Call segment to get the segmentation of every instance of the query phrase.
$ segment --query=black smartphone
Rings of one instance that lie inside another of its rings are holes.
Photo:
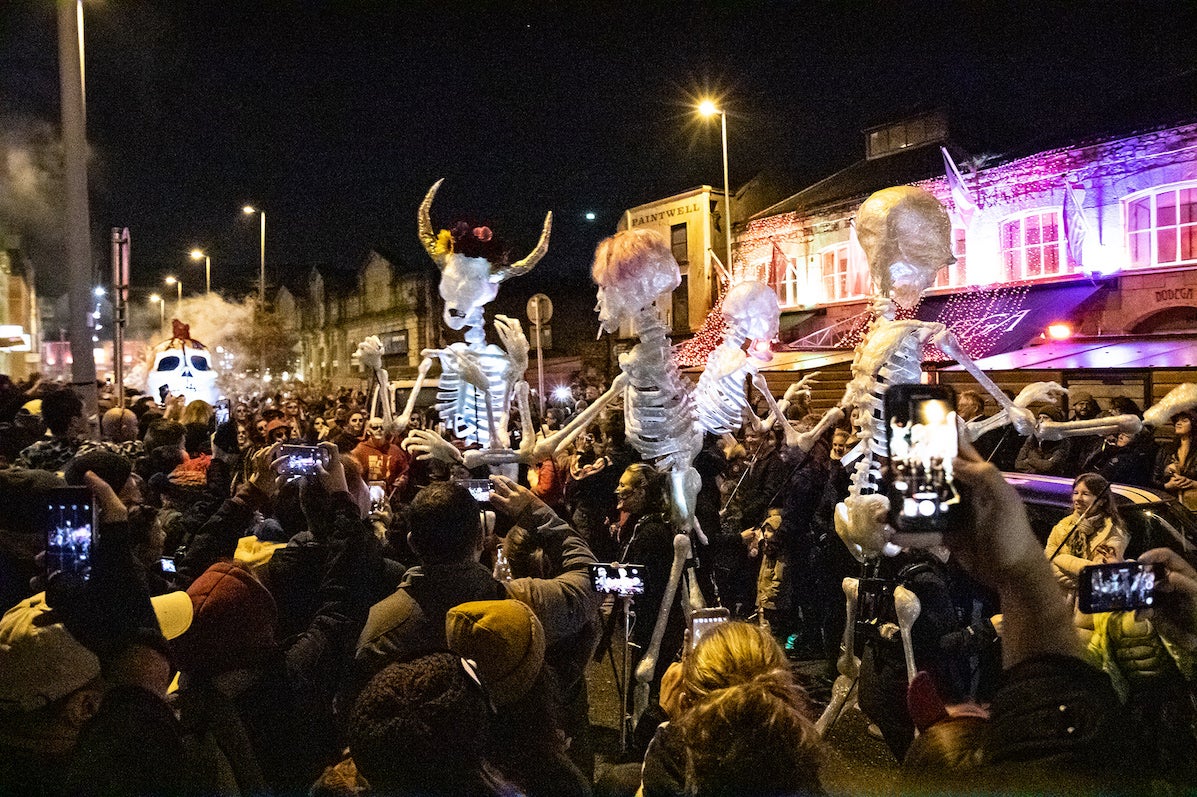
[[[890,504],[890,523],[901,532],[948,532],[955,524],[962,501],[953,477],[953,462],[958,452],[954,391],[948,385],[894,384],[885,393],[885,424],[888,436],[889,469],[885,482]]]
[[[177,572],[174,557],[164,556],[160,560],[160,569],[165,574],[174,574]]]
[[[285,444],[279,447],[278,458],[284,460],[279,467],[280,474],[290,476],[305,476],[316,472],[319,465],[328,466],[328,458],[326,452],[319,446]]]
[[[604,564],[600,563],[590,563],[589,568],[592,588],[599,593],[626,597],[644,594],[645,588],[646,569],[644,565],[617,563]]]
[[[696,609],[691,615],[689,624],[691,649],[697,646],[699,639],[708,631],[720,624],[727,622],[730,618],[730,613],[727,608],[719,607]]]
[[[1078,583],[1078,606],[1083,613],[1093,613],[1117,611],[1127,611],[1153,607],[1155,600],[1155,586],[1164,576],[1164,569],[1161,565],[1143,564],[1132,560],[1123,562],[1088,566],[1082,569]]]
[[[473,498],[480,503],[486,503],[490,501],[491,484],[489,479],[455,479],[454,482],[467,488]]]
[[[216,404],[214,409],[216,426],[229,421],[231,416],[230,399],[221,399]]]
[[[46,532],[45,573],[48,578],[57,574],[71,574],[84,581],[90,577],[97,525],[97,509],[90,487],[54,487],[50,492],[46,507],[45,526]]]

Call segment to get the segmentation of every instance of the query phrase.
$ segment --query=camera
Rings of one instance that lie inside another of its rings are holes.
[[[486,503],[490,501],[491,484],[489,479],[454,479],[455,483],[465,487],[470,493],[473,498],[480,503]]]
[[[616,563],[607,564],[591,563],[589,567],[592,588],[599,593],[627,597],[644,594],[645,588],[646,569],[644,565]]]
[[[93,547],[97,525],[97,509],[89,487],[60,487],[52,489],[46,507],[45,526],[46,530],[45,571],[47,578],[59,574],[69,574],[83,581],[89,580],[91,572]]]
[[[1127,611],[1152,607],[1155,601],[1155,586],[1165,573],[1161,565],[1142,564],[1135,561],[1086,566],[1081,572],[1078,585],[1078,606],[1082,612],[1087,614],[1116,611]]]
[[[730,618],[730,613],[728,609],[721,607],[697,609],[691,615],[689,624],[690,634],[690,645],[691,649],[697,646],[699,639],[708,631],[720,624],[727,622]]]
[[[305,476],[317,472],[319,466],[328,466],[328,460],[327,454],[320,446],[312,446],[285,444],[280,447],[278,457],[283,460],[279,468],[280,474],[288,476]]]
[[[954,483],[953,462],[958,453],[955,396],[950,387],[936,385],[894,384],[885,393],[885,424],[888,435],[889,469],[885,482],[890,503],[890,522],[896,529],[906,532],[943,532],[952,529],[954,516],[961,506],[961,497]]]

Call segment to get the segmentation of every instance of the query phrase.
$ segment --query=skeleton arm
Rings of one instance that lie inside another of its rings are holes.
[[[407,428],[417,400],[433,361],[431,356],[432,350],[425,350],[422,354],[423,358],[418,368],[417,377],[408,397],[406,404],[402,413],[394,422],[395,430],[398,434],[404,432]]]
[[[599,415],[603,409],[621,395],[629,380],[626,374],[622,373],[616,376],[607,392],[590,404],[573,418],[561,429],[539,441],[534,438],[526,438],[520,453],[520,461],[529,464],[538,463],[556,454],[558,450],[587,428]]]

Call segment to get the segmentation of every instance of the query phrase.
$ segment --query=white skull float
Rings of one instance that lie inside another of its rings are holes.
[[[189,326],[174,319],[172,337],[154,347],[152,360],[146,382],[146,392],[161,404],[165,395],[164,388],[174,395],[183,395],[188,403],[197,399],[213,404],[217,401],[216,375],[210,355],[204,344],[190,338]]]

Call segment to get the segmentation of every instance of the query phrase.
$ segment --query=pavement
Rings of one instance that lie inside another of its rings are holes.
[[[854,705],[845,709],[828,737],[828,755],[821,771],[821,779],[828,795],[879,795],[895,793],[899,766],[884,742],[868,734],[869,722]],[[590,689],[590,714],[596,749],[596,781],[621,780],[638,781],[639,762],[620,755],[619,736],[620,706],[614,671],[609,659],[605,658],[600,662],[592,662],[588,670]],[[823,676],[826,666],[822,660],[801,660],[791,662],[797,679],[807,691],[817,715],[826,705],[830,697],[830,684]],[[613,645],[616,661],[621,662],[621,643],[617,640]],[[599,788],[598,794],[611,793]]]

